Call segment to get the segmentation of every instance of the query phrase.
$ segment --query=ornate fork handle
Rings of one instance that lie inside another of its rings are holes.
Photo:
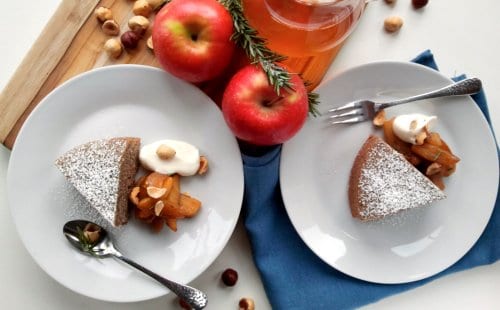
[[[481,87],[481,81],[476,78],[470,78],[444,87],[437,90],[422,94],[393,101],[385,103],[376,103],[376,111],[389,107],[401,104],[419,100],[441,97],[445,96],[468,95],[474,94],[480,91]]]
[[[178,283],[168,280],[128,258],[122,255],[120,252],[116,251],[117,252],[112,254],[112,255],[139,270],[150,276],[165,286],[178,296],[186,301],[192,308],[197,310],[202,309],[206,306],[207,302],[207,297],[204,293],[199,290],[192,287],[186,285],[182,285]]]

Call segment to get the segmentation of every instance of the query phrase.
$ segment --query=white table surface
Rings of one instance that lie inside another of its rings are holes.
[[[411,8],[410,0],[400,0],[393,8],[380,0],[370,4],[359,25],[331,67],[328,76],[332,76],[351,67],[376,60],[408,60],[429,47],[433,52],[442,72],[450,76],[464,72],[471,76],[481,77],[486,90],[494,128],[500,128],[500,72],[500,33],[500,23],[498,17],[500,10],[500,0],[431,0],[425,9],[417,11]],[[2,146],[0,150],[0,277],[0,308],[5,309],[159,309],[178,309],[172,294],[151,301],[129,304],[109,303],[90,299],[72,292],[53,280],[35,264],[18,237],[6,203],[5,180],[10,152]],[[477,268],[444,277],[422,287],[391,297],[367,306],[366,309],[500,309],[500,262],[491,265]],[[237,309],[237,301],[244,296],[252,297],[255,301],[257,309],[270,309],[258,274],[251,257],[250,247],[243,226],[240,222],[227,246],[212,266],[191,284],[207,292],[210,298],[209,309]],[[3,1],[0,13],[0,27],[2,34],[0,53],[2,64],[0,71],[0,90],[4,87],[9,79],[61,0],[44,0],[27,3],[20,1]],[[219,273],[229,265],[239,271],[240,279],[234,288],[228,289],[219,285]],[[384,18],[393,14],[401,16],[405,22],[403,28],[395,35],[386,34],[382,28]]]

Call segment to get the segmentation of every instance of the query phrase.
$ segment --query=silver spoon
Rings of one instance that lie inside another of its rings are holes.
[[[184,285],[168,280],[138,264],[130,259],[122,255],[115,247],[108,235],[105,229],[98,225],[89,221],[83,220],[74,220],[66,223],[63,228],[63,233],[72,245],[81,251],[92,256],[99,258],[114,257],[128,264],[150,276],[162,284],[186,302],[195,309],[203,309],[207,303],[207,298],[206,294],[199,290],[189,286]]]

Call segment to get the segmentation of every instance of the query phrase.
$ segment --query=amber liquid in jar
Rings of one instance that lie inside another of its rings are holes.
[[[251,26],[257,30],[260,36],[268,40],[268,47],[274,51],[288,57],[284,63],[294,72],[301,73],[303,79],[311,83],[311,89],[318,85],[328,68],[340,49],[343,41],[350,34],[363,12],[365,0],[242,0],[244,13]]]

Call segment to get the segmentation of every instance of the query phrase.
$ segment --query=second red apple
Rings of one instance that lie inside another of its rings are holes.
[[[225,120],[235,136],[243,140],[256,145],[273,145],[282,143],[288,140],[301,129],[307,117],[308,111],[308,100],[307,91],[303,82],[298,75],[292,74],[290,80],[293,90],[281,89],[280,96],[277,95],[273,87],[269,83],[266,75],[259,65],[248,65],[236,73],[230,81],[224,93],[222,104],[222,110]]]

